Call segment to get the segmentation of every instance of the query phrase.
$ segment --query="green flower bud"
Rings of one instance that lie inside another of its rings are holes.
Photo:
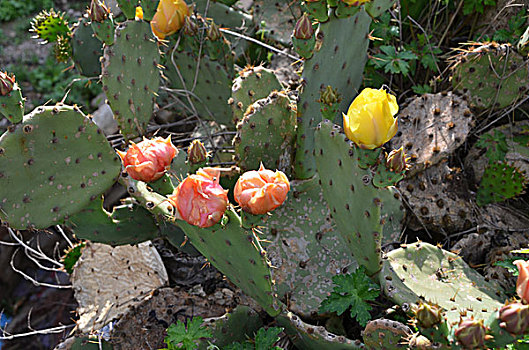
[[[455,331],[455,336],[460,344],[464,347],[468,349],[483,349],[486,338],[486,328],[484,325],[482,320],[466,319],[468,320],[461,321],[458,327]]]
[[[508,332],[515,335],[520,335],[524,334],[529,327],[529,305],[524,305],[520,303],[514,303],[505,305],[500,309],[499,313],[500,323],[500,327],[504,328]]]
[[[298,39],[311,39],[314,34],[314,30],[312,26],[312,24],[307,14],[305,12],[303,15],[297,22],[294,29],[293,36]]]
[[[0,96],[4,96],[10,93],[13,89],[15,84],[15,80],[14,76],[10,76],[6,73],[4,72],[0,72]]]
[[[194,140],[189,147],[187,152],[188,156],[188,161],[192,164],[199,164],[205,162],[209,156],[207,151],[205,147],[202,142],[198,140]]]
[[[99,0],[92,0],[90,6],[89,11],[88,11],[90,19],[95,22],[101,22],[108,18],[108,17],[110,13],[109,9],[106,7],[104,3]]]

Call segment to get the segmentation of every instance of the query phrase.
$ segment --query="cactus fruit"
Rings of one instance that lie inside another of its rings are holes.
[[[2,115],[8,119],[13,123],[18,123],[23,120],[24,110],[24,99],[22,96],[21,90],[16,82],[14,75],[9,75],[5,72],[0,72],[0,115]]]
[[[78,108],[59,104],[55,106],[39,107],[25,117],[22,123],[18,124],[10,131],[0,137],[0,208],[0,217],[14,228],[23,229],[30,227],[43,228],[59,223],[64,219],[80,210],[115,182],[120,170],[119,159],[102,133]]]
[[[484,324],[483,320],[466,319],[461,321],[456,329],[454,335],[458,342],[460,344],[466,349],[480,349],[484,348],[486,338],[486,334],[487,330]]]
[[[507,44],[500,45],[494,42],[485,44],[477,44],[463,50],[459,55],[454,58],[452,83],[454,90],[461,91],[470,95],[471,106],[481,109],[499,109],[504,108],[514,103],[525,94],[529,86],[527,81],[528,73],[527,62]]]
[[[487,204],[499,202],[512,198],[524,192],[524,188],[528,180],[524,174],[515,167],[505,162],[499,161],[490,164],[486,167],[477,193],[477,204],[482,206]]]
[[[290,174],[292,151],[292,143],[294,138],[296,126],[295,115],[295,107],[286,93],[280,92],[272,92],[266,99],[258,100],[248,108],[243,118],[237,125],[237,133],[234,139],[235,153],[234,159],[242,170],[253,170],[258,168],[261,162],[267,168],[280,170]]]
[[[87,17],[83,17],[74,27],[71,41],[72,51],[72,56],[75,66],[79,73],[87,77],[95,77],[101,75],[101,68],[100,59],[103,54],[103,49],[101,41],[96,38],[93,34],[89,19]]]
[[[116,28],[114,45],[105,47],[102,62],[102,78],[103,90],[107,96],[108,102],[120,127],[120,131],[127,140],[144,133],[147,125],[152,116],[155,98],[159,87],[160,74],[158,64],[160,60],[160,55],[156,41],[147,22],[135,21],[127,21],[122,23]]]
[[[230,103],[233,113],[233,121],[235,125],[242,119],[248,107],[258,100],[265,98],[274,90],[280,91],[283,90],[282,86],[274,72],[261,66],[248,66],[239,72],[238,76],[233,82]]]
[[[309,58],[313,56],[313,52],[316,42],[314,31],[311,21],[305,12],[303,15],[297,22],[292,35],[292,42],[294,47],[299,55],[304,58]]]

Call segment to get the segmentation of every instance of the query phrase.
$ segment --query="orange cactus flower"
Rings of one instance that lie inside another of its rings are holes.
[[[529,303],[529,261],[517,260],[513,262],[517,267],[519,271],[516,287],[516,291],[518,295],[525,303]]]
[[[178,152],[177,148],[171,143],[170,136],[165,139],[157,137],[151,140],[145,139],[137,144],[132,141],[130,146],[126,152],[117,151],[127,172],[133,179],[146,182],[152,182],[157,180],[163,176],[165,172],[170,166],[172,160]]]
[[[275,172],[268,170],[261,164],[259,171],[250,171],[242,174],[235,185],[234,194],[235,201],[241,206],[243,210],[256,215],[264,214],[273,210],[278,207],[286,200],[287,194],[290,189],[289,180],[283,172],[275,170]]]
[[[227,208],[228,200],[227,191],[222,188],[219,183],[220,177],[220,171],[215,168],[201,168],[194,174],[189,176],[183,180],[168,198],[171,203],[177,210],[176,217],[196,226],[203,228],[212,226],[219,222]]]

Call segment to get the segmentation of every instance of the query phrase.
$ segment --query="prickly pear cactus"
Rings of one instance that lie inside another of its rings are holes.
[[[257,0],[253,2],[254,10],[254,20],[267,35],[274,40],[288,45],[290,42],[290,36],[297,20],[295,19],[301,16],[299,1],[292,2],[284,1],[277,1]]]
[[[149,23],[141,21],[127,21],[122,23],[116,28],[114,45],[105,47],[102,62],[102,78],[103,90],[107,96],[108,102],[120,127],[120,131],[127,140],[144,133],[148,122],[152,116],[155,98],[159,87],[160,74],[158,65],[160,61],[160,55],[156,39],[153,34]]]
[[[374,350],[383,349],[388,350],[399,349],[403,349],[407,348],[406,341],[404,341],[412,335],[411,329],[407,326],[399,322],[386,319],[378,319],[369,321],[362,333],[363,338],[367,349]]]
[[[72,49],[72,58],[76,68],[79,72],[81,74],[88,77],[95,77],[101,75],[101,66],[100,59],[103,54],[103,47],[101,41],[96,38],[93,34],[89,19],[85,17],[83,17],[74,28],[73,31],[71,43]]]
[[[65,13],[58,13],[53,9],[48,10],[44,10],[34,17],[31,23],[30,33],[31,32],[35,33],[35,37],[41,39],[44,43],[55,42],[59,36],[65,37],[70,35],[71,31],[68,25],[68,21],[64,17]]]
[[[446,317],[449,322],[457,322],[462,311],[468,316],[473,315],[477,319],[486,319],[500,307],[506,298],[504,292],[498,285],[486,282],[483,276],[466,264],[459,256],[427,243],[419,242],[412,244],[406,245],[387,254],[387,258],[384,262],[379,278],[381,286],[385,294],[400,306],[405,303],[409,305],[416,304],[421,300],[426,300],[437,304],[446,310]]]
[[[22,123],[15,125],[13,129],[0,137],[0,217],[9,223],[12,228],[22,229],[31,227],[45,228],[51,225],[61,223],[64,219],[80,210],[114,183],[121,169],[120,161],[103,134],[78,108],[59,104],[55,106],[39,107],[25,117]]]
[[[330,216],[331,213],[324,198],[316,175],[313,179],[292,181],[288,199],[282,206],[274,211],[273,215],[264,219],[263,226],[258,228],[263,232],[263,238],[271,244],[263,244],[272,265],[272,276],[275,283],[274,288],[280,299],[289,305],[289,310],[303,317],[310,317],[312,313],[317,312],[322,302],[333,289],[332,276],[355,270],[358,266],[342,237],[337,231]]]
[[[234,124],[237,124],[243,117],[248,107],[258,100],[265,98],[274,90],[280,91],[283,90],[280,82],[274,72],[261,66],[254,67],[250,66],[244,68],[233,82],[231,98],[228,103],[232,106]]]
[[[21,90],[16,81],[14,76],[11,76],[4,72],[0,72],[0,83],[1,87],[0,98],[0,116],[2,115],[8,119],[11,123],[18,123],[23,120],[25,99],[23,98]]]
[[[145,209],[139,206],[127,205],[116,206],[111,214],[107,212],[102,208],[103,202],[101,198],[90,202],[90,204],[79,212],[70,217],[67,223],[73,230],[77,238],[89,240],[93,242],[108,244],[113,246],[127,244],[133,245],[139,243],[159,237],[159,231],[151,214]]]
[[[217,268],[248,295],[258,302],[264,310],[272,316],[276,316],[280,311],[278,302],[272,291],[271,267],[257,235],[251,230],[243,229],[240,217],[232,210],[228,210],[226,214],[227,220],[225,224],[220,223],[208,228],[199,228],[182,221],[176,222],[186,234],[193,245]]]
[[[526,176],[515,167],[500,161],[488,165],[485,170],[477,193],[477,201],[478,205],[484,205],[503,201],[507,199],[512,198],[523,193],[526,184],[528,180]]]
[[[428,94],[418,96],[407,102],[406,106],[399,112],[399,130],[397,134],[390,142],[392,147],[396,149],[402,146],[410,159],[411,168],[407,171],[407,176],[411,177],[418,172],[438,163],[449,156],[460,146],[464,143],[474,123],[473,116],[465,100],[449,91],[448,93]]]
[[[500,45],[495,42],[473,46],[465,50],[454,59],[452,83],[454,89],[460,92],[469,93],[472,106],[482,109],[500,109],[515,103],[520,97],[524,95],[529,87],[528,78],[529,74],[528,63],[509,44]]]
[[[292,145],[296,128],[296,108],[286,93],[278,92],[272,92],[267,98],[257,101],[249,107],[243,118],[237,125],[237,133],[233,141],[236,153],[234,157],[239,167],[244,170],[253,170],[258,169],[261,162],[267,169],[279,169],[289,174],[292,162]]]

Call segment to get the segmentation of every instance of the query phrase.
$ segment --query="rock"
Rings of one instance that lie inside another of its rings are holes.
[[[114,118],[112,110],[108,104],[104,103],[92,114],[92,119],[95,124],[103,131],[105,135],[110,135],[118,133],[119,129],[117,122]]]

